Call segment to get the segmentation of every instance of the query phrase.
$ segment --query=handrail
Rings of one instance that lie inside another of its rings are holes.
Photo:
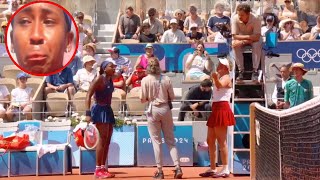
[[[112,40],[112,43],[116,43],[119,36],[118,28],[119,24],[119,21],[120,17],[122,14],[121,10],[119,9],[117,17],[117,20],[114,28],[114,32]],[[121,8],[121,3],[120,6]]]

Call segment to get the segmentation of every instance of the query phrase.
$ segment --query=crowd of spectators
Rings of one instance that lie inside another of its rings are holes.
[[[120,39],[135,39],[142,43],[147,42],[178,43],[196,43],[197,41],[206,42],[226,42],[227,37],[229,39],[228,32],[231,32],[231,18],[230,5],[222,1],[218,1],[214,6],[210,14],[210,16],[201,14],[194,5],[191,5],[187,11],[180,9],[175,10],[172,15],[166,14],[163,11],[159,12],[154,8],[150,8],[147,12],[146,19],[142,19],[134,13],[133,7],[128,7],[125,14],[120,17],[119,28]],[[296,40],[311,40],[320,39],[319,33],[320,31],[320,20],[319,15],[301,11],[296,7],[294,5],[295,1],[289,0],[284,0],[282,5],[278,5],[277,1],[265,1],[262,8],[260,7],[256,10],[252,8],[252,14],[261,20],[261,33],[263,36],[267,32],[273,31],[279,34],[278,39],[283,41]]]
[[[207,42],[224,43],[233,40],[233,49],[238,57],[236,57],[236,61],[241,74],[243,62],[241,62],[242,49],[237,52],[237,48],[248,44],[258,51],[262,50],[258,43],[260,38],[265,39],[267,34],[271,32],[276,33],[279,40],[287,41],[300,40],[316,40],[320,39],[320,15],[314,15],[303,12],[296,8],[291,0],[284,0],[284,5],[278,6],[275,2],[271,3],[266,1],[263,7],[255,11],[251,9],[250,15],[248,23],[253,25],[250,30],[259,35],[256,41],[244,41],[236,35],[241,31],[241,18],[239,14],[233,14],[230,10],[230,5],[223,2],[217,2],[214,6],[209,16],[204,16],[198,12],[196,6],[190,5],[187,11],[180,9],[176,9],[171,16],[154,8],[149,8],[145,19],[140,18],[134,11],[133,7],[127,7],[124,14],[119,19],[118,33],[121,40],[126,39],[133,39],[142,43],[148,43],[145,47],[145,53],[139,56],[135,64],[132,64],[126,57],[120,56],[120,49],[114,47],[108,50],[110,57],[102,59],[97,56],[97,40],[94,35],[93,25],[84,21],[86,15],[82,12],[76,12],[73,14],[79,31],[79,46],[76,55],[67,68],[59,73],[46,77],[45,96],[51,93],[56,92],[67,93],[70,100],[72,100],[76,93],[80,93],[87,92],[90,85],[99,70],[99,66],[104,60],[114,61],[117,66],[115,75],[113,80],[116,91],[120,93],[122,99],[125,99],[127,94],[131,92],[136,93],[140,91],[141,81],[146,75],[146,69],[149,59],[155,57],[153,43],[188,43],[195,44],[196,51],[187,58],[184,71],[187,80],[194,80],[201,81],[210,78],[210,74],[213,69],[213,65],[203,43]],[[8,3],[9,8],[0,14],[0,18],[6,19],[1,23],[0,42],[4,42],[4,33],[8,20],[14,12],[18,9],[19,5],[29,2],[28,0],[1,0],[2,4]],[[0,104],[0,118],[7,116],[11,121],[10,110],[14,107],[10,104],[8,110],[4,106]],[[10,94],[4,86],[0,86],[1,93],[0,97],[2,101],[7,101]],[[253,76],[257,76],[257,67],[259,64],[258,59],[254,67],[254,71]],[[27,114],[31,111],[30,104],[22,109]],[[23,93],[32,97],[31,89],[27,90]],[[17,77],[18,84],[22,84],[25,80]]]

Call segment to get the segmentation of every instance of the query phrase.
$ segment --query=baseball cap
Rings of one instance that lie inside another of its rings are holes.
[[[29,78],[31,77],[27,74],[23,72],[21,72],[17,74],[17,79],[24,78]]]
[[[193,28],[197,28],[199,26],[196,24],[191,24],[190,26],[190,30]]]
[[[145,49],[150,48],[154,48],[152,44],[151,43],[147,43],[149,44],[146,44]]]
[[[269,16],[266,17],[266,21],[274,21],[274,16],[269,15]]]
[[[109,51],[107,52],[112,53],[112,52],[115,53],[120,53],[120,52],[119,48],[115,47],[113,47],[107,50]]]
[[[230,66],[229,61],[227,58],[218,58],[219,62],[224,65],[230,70]]]
[[[174,18],[170,20],[170,24],[178,24],[177,19]]]

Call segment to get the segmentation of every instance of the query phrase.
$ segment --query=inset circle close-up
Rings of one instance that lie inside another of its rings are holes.
[[[38,76],[48,76],[62,71],[71,61],[77,52],[79,35],[75,21],[70,13],[64,8],[58,4],[48,1],[34,1],[23,6],[16,11],[9,21],[7,30],[6,31],[6,49],[9,56],[13,63],[26,73]]]

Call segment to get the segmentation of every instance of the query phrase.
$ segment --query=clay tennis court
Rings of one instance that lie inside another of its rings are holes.
[[[116,177],[117,178],[109,178],[112,179],[120,179],[137,180],[141,180],[152,179],[152,176],[155,170],[155,168],[145,167],[147,168],[141,167],[129,167],[125,168],[109,168],[110,172],[115,173]],[[61,175],[57,176],[32,176],[14,177],[8,178],[6,179],[28,180],[32,178],[34,180],[40,179],[47,180],[57,180],[55,179],[64,180],[90,180],[94,179],[92,174],[88,175],[78,175],[79,172],[78,169],[73,169],[73,173],[71,176],[71,174],[64,176]],[[208,169],[206,168],[208,167],[183,167],[182,169],[184,174],[183,179],[214,179],[212,178],[203,178],[198,176],[198,174],[203,172]],[[173,179],[173,175],[174,175],[172,167],[165,167],[164,169],[165,179]],[[250,180],[249,176],[231,176],[227,179],[234,180]],[[217,178],[220,179],[225,179],[223,178]]]

